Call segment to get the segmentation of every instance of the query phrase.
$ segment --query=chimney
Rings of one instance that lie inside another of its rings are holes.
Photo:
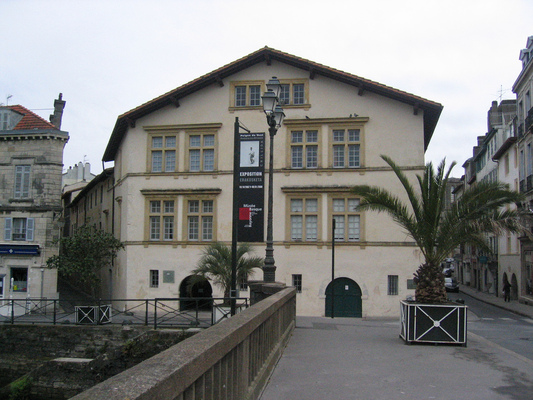
[[[90,171],[91,167],[90,163],[86,162],[84,168],[84,180],[90,181],[89,180],[91,172]]]
[[[57,129],[61,129],[62,116],[65,105],[66,102],[62,100],[62,93],[60,93],[58,98],[54,102],[54,113],[49,117],[50,121]]]
[[[492,101],[492,103],[491,107],[488,112],[488,119],[487,128],[489,133],[492,129],[492,128],[498,125],[501,125],[501,114],[498,109],[498,102],[496,101]]]

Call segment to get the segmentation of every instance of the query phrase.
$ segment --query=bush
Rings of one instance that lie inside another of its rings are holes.
[[[30,400],[30,396],[31,388],[33,382],[32,378],[26,376],[21,378],[10,384],[10,393],[9,400]]]

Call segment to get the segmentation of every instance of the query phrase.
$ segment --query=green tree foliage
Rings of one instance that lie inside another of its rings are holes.
[[[231,247],[219,242],[214,242],[203,249],[201,258],[192,272],[195,276],[211,280],[223,289],[224,293],[224,297],[230,297],[231,280],[232,272],[232,252]],[[246,282],[253,272],[254,268],[262,268],[264,262],[263,258],[256,256],[251,256],[252,248],[250,244],[244,243],[237,246],[237,282]]]
[[[65,237],[59,239],[60,253],[49,258],[46,262],[48,267],[57,268],[60,275],[69,278],[74,278],[77,283],[88,287],[94,290],[99,287],[100,279],[100,273],[101,268],[111,265],[112,261],[116,256],[119,250],[123,249],[124,245],[117,239],[112,234],[99,230],[92,226],[85,225],[77,229],[73,236]]]
[[[11,400],[31,400],[31,390],[33,379],[27,375],[19,379],[9,385],[10,393],[8,399]]]
[[[443,276],[440,265],[460,244],[471,244],[490,253],[486,233],[499,234],[504,231],[515,232],[521,231],[517,211],[509,210],[506,206],[520,201],[522,197],[519,193],[509,190],[508,186],[499,182],[480,182],[466,190],[462,196],[449,208],[445,209],[446,188],[450,173],[455,164],[451,164],[446,172],[444,159],[435,170],[431,162],[426,164],[423,174],[417,176],[417,185],[412,184],[400,168],[388,156],[381,156],[393,170],[400,181],[408,198],[408,202],[404,202],[393,193],[375,186],[361,185],[353,187],[352,192],[361,197],[360,209],[372,210],[389,214],[395,222],[401,226],[416,243],[422,253],[424,261],[414,275],[417,286],[415,293],[417,302],[439,303],[447,300]]]

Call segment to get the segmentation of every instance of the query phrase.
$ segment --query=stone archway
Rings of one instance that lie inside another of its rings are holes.
[[[180,285],[180,310],[193,309],[197,307],[201,309],[211,309],[212,303],[212,287],[207,279],[194,277],[192,275],[185,278]]]

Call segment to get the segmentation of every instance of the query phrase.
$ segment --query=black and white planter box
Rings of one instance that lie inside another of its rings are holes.
[[[424,343],[447,344],[454,344],[466,346],[467,342],[467,306],[458,303],[430,304],[426,304],[409,301],[400,301],[401,315],[400,319],[401,327],[400,337],[407,343]]]

